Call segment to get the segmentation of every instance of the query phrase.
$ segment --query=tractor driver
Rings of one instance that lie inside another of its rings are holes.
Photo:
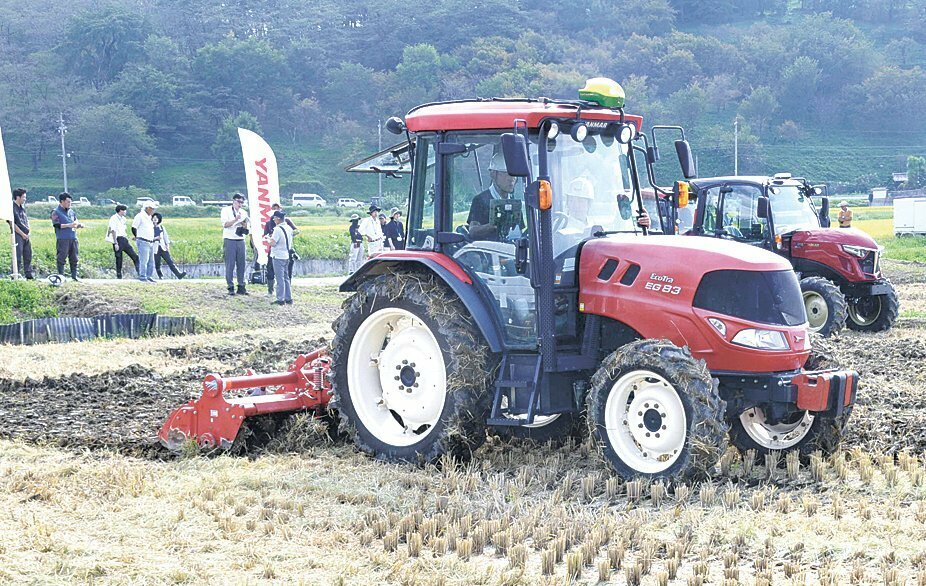
[[[469,228],[469,233],[472,240],[510,240],[518,237],[523,232],[524,226],[523,218],[519,216],[516,221],[510,219],[501,225],[492,222],[490,217],[492,200],[513,199],[513,192],[518,179],[508,174],[503,155],[500,151],[493,155],[488,167],[492,182],[489,188],[478,194],[472,201],[467,221]]]

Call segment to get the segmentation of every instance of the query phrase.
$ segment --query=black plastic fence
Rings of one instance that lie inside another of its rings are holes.
[[[102,337],[120,337],[137,338],[150,335],[181,335],[195,333],[195,318],[160,316],[154,313],[141,313],[137,314],[106,314],[88,318],[71,317],[61,318],[44,318],[0,326],[0,343],[28,345],[56,342],[82,341]]]

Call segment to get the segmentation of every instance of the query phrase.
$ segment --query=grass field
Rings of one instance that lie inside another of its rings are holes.
[[[168,218],[164,220],[172,241],[171,253],[178,263],[186,264],[222,262],[222,244],[221,227],[218,218]],[[301,230],[294,240],[296,250],[304,259],[342,259],[347,257],[349,221],[345,215],[311,213],[303,216],[292,215],[292,219]],[[900,260],[926,262],[926,237],[893,238],[892,207],[873,207],[869,208],[856,208],[854,226],[868,233],[885,247],[885,257]],[[112,247],[104,241],[107,219],[88,219],[83,221],[87,227],[80,232],[80,248],[81,268],[88,274],[99,274],[100,269],[111,269],[114,265]],[[41,272],[53,272],[55,267],[53,229],[42,213],[35,214],[32,222],[35,263]],[[0,244],[0,266],[9,266],[10,245]]]

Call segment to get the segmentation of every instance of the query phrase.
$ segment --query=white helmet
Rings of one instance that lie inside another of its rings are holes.
[[[594,198],[594,188],[590,180],[584,177],[577,177],[571,181],[567,190],[566,191],[566,195],[572,197],[576,197],[590,200]]]
[[[488,167],[489,171],[499,171],[507,173],[507,166],[502,152],[497,152],[492,157]]]

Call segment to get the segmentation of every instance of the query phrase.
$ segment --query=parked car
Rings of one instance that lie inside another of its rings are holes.
[[[112,199],[104,198],[96,200],[96,205],[100,206],[104,206],[113,207],[117,205],[122,205],[121,203]]]
[[[46,199],[46,203],[53,205],[58,205],[59,201],[57,197],[52,195],[48,195]]]
[[[336,205],[339,207],[352,208],[362,208],[367,205],[353,198],[339,198]]]
[[[72,206],[92,206],[92,204],[87,197],[79,197],[75,198],[72,198]]]
[[[300,194],[294,193],[292,196],[292,203],[293,207],[314,207],[319,208],[327,205],[327,202],[317,194]]]
[[[197,206],[196,202],[189,196],[173,196],[172,201],[172,206]]]
[[[138,197],[136,203],[136,205],[140,208],[146,204],[151,203],[157,204],[158,202],[154,198],[148,197]]]

